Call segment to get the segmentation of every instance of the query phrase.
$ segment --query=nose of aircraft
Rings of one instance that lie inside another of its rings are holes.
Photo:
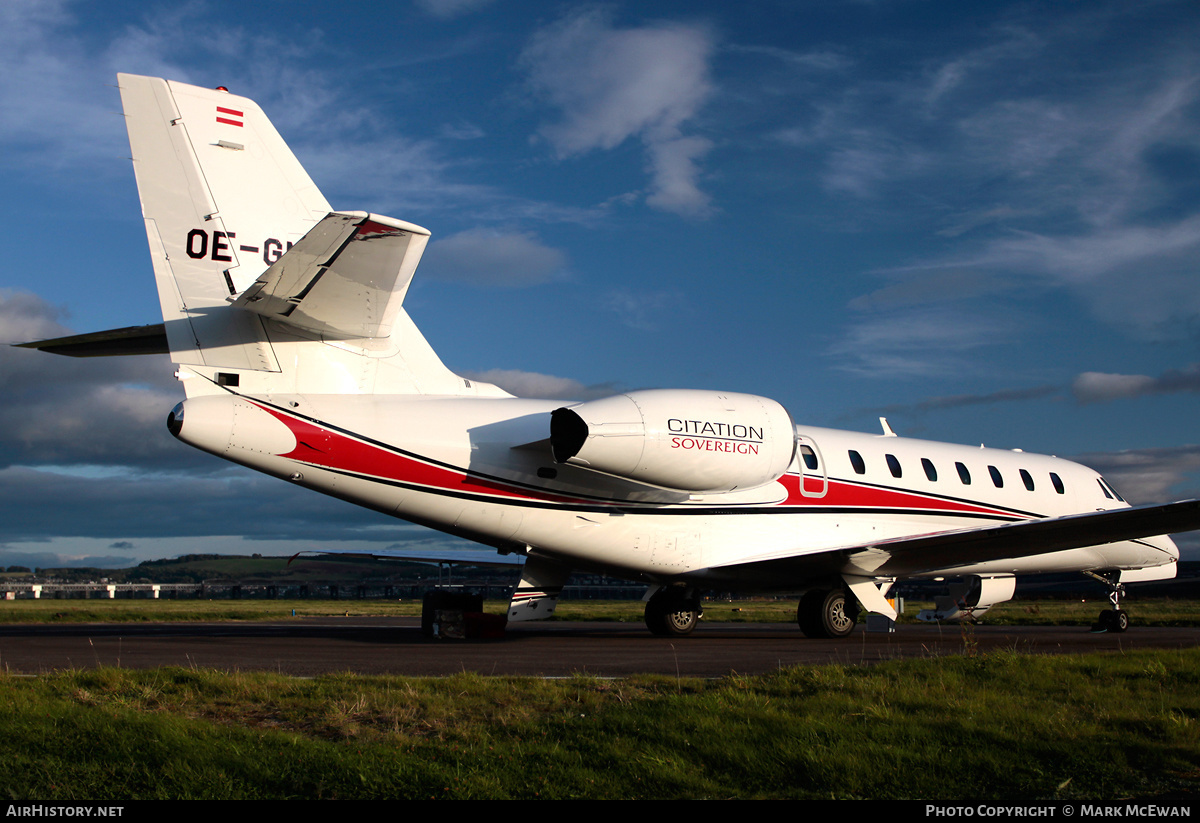
[[[1164,550],[1177,561],[1180,559],[1180,552],[1177,546],[1171,537],[1163,536],[1159,539],[1162,541]]]

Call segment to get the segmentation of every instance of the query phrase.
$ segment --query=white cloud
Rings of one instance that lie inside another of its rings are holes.
[[[951,267],[944,270],[923,271],[914,273],[900,270],[877,273],[890,276],[896,282],[850,301],[848,307],[856,311],[881,310],[957,301],[994,294],[1011,289],[1012,285],[997,277],[976,271]]]
[[[678,311],[686,305],[685,299],[678,293],[662,291],[634,291],[624,288],[611,290],[603,297],[603,306],[616,313],[623,324],[638,331],[654,331],[657,327],[657,316],[666,311]]]
[[[498,193],[483,186],[453,182],[447,179],[448,163],[434,143],[424,140],[414,140],[398,134],[383,134],[381,129],[366,126],[351,144],[344,133],[316,138],[301,125],[290,144],[302,163],[334,207],[361,209],[399,216],[427,214],[431,211],[474,206],[498,199]],[[335,116],[332,111],[325,111],[323,117]]]
[[[831,191],[846,193],[862,198],[873,197],[879,193],[881,184],[903,177],[911,176],[925,169],[931,161],[923,150],[896,138],[866,129],[860,129],[847,134],[841,144],[830,149],[826,167],[821,176],[823,184]]]
[[[327,197],[337,206],[403,215],[470,204],[473,209],[511,199],[485,186],[458,183],[450,179],[451,161],[435,142],[398,134],[384,116],[347,94],[342,74],[307,68],[322,47],[319,29],[302,46],[229,22],[212,27],[209,6],[198,3],[151,10],[106,43],[102,51],[89,41],[67,3],[21,3],[0,3],[0,72],[19,81],[0,84],[0,138],[7,164],[71,169],[86,165],[89,174],[128,175],[128,167],[112,160],[128,155],[128,144],[120,114],[120,100],[115,85],[117,72],[158,76],[204,86],[225,85],[260,104]]]
[[[698,188],[697,182],[700,172],[697,161],[712,149],[712,143],[706,139],[693,137],[682,137],[677,139],[654,142],[649,145],[650,165],[653,175],[652,190],[645,202],[654,207],[680,214],[700,215],[708,211],[710,198]]]
[[[318,543],[363,539],[385,541],[402,539],[419,528],[380,514],[205,456],[220,470],[206,473],[132,473],[99,479],[46,471],[23,466],[0,467],[0,495],[5,500],[4,517],[0,519],[0,544],[46,536],[91,536],[110,541],[157,537],[187,536],[192,538],[225,534],[235,522],[242,535],[252,539],[287,539]]]
[[[620,391],[614,384],[606,383],[589,386],[573,379],[517,370],[492,369],[484,371],[465,371],[460,373],[469,379],[492,383],[518,397],[544,399],[556,399],[577,401],[595,399],[616,394]]]
[[[1082,403],[1104,402],[1120,398],[1135,396],[1148,393],[1152,388],[1155,382],[1152,377],[1141,375],[1127,375],[1092,372],[1085,372],[1077,376],[1072,384],[1071,390],[1077,400]]]
[[[1092,372],[1080,373],[1073,382],[1071,389],[1077,401],[1081,403],[1105,402],[1121,398],[1181,392],[1200,392],[1200,364],[1193,364],[1183,369],[1169,371],[1156,378],[1145,375],[1132,375]]]
[[[842,339],[830,347],[829,352],[844,370],[870,377],[914,378],[960,373],[969,365],[964,353],[981,347],[1003,343],[1010,335],[1010,321],[1004,322],[974,313],[947,307],[918,307],[897,310],[862,312],[849,326]]]
[[[1138,225],[1115,225],[1085,233],[1069,235],[1024,232],[991,241],[974,261],[960,260],[955,265],[1036,278],[1044,285],[1068,290],[1089,307],[1097,318],[1133,336],[1155,340],[1191,335],[1192,326],[1200,316],[1200,289],[1196,288],[1197,262],[1200,251],[1200,214],[1157,227]]]
[[[52,306],[40,297],[31,293],[9,289],[0,289],[0,345],[48,339],[69,335],[69,330],[59,322],[65,313],[62,309]]]
[[[491,4],[495,0],[415,0],[415,5],[430,16],[441,19],[448,19],[471,13]]]
[[[607,11],[595,8],[578,11],[536,33],[520,59],[534,91],[562,112],[560,121],[542,126],[541,132],[561,158],[599,149],[609,151],[632,137],[641,140],[646,150],[651,178],[651,206],[686,215],[703,216],[711,210],[710,198],[698,188],[699,161],[711,148],[711,142],[683,133],[713,93],[708,66],[714,47],[713,34],[704,26],[665,22],[627,30],[614,27]]]
[[[855,417],[865,413],[889,415],[898,414],[922,414],[932,411],[957,408],[1036,400],[1061,393],[1061,387],[1052,385],[1043,385],[1022,389],[1007,389],[980,395],[968,394],[932,397],[913,403],[897,404],[856,412]]]
[[[452,140],[474,140],[484,138],[486,134],[483,129],[473,123],[462,121],[452,124],[445,124],[441,127],[440,132],[442,136]]]
[[[892,272],[893,286],[853,302],[855,308],[902,295],[919,305],[921,289],[949,269],[1008,286],[996,290],[1004,299],[970,303],[973,314],[995,325],[1041,290],[1079,300],[1095,318],[1131,337],[1159,341],[1191,337],[1200,319],[1200,290],[1196,286],[1200,231],[1194,168],[1200,157],[1200,66],[1194,54],[1195,23],[1166,38],[1146,36],[1153,27],[1144,8],[1081,8],[1067,15],[1009,11],[1019,24],[1000,25],[980,34],[971,48],[935,51],[924,62],[911,61],[888,78],[848,71],[828,74],[796,111],[816,110],[817,115],[776,133],[820,164],[818,179],[826,191],[843,199],[848,219],[860,226],[869,218],[916,231],[913,238],[930,249],[906,273]],[[928,295],[930,304],[969,301],[980,294]],[[858,349],[867,332],[855,325],[841,349]],[[909,365],[924,355],[915,345],[926,332],[913,328]],[[928,357],[945,362],[937,335],[929,339]],[[926,231],[932,219],[944,226],[932,239]],[[1125,49],[1113,53],[1113,43],[1126,39]],[[900,340],[900,326],[890,323],[894,339]],[[1126,28],[1137,37],[1121,38],[1117,33]]]
[[[166,414],[183,396],[172,376],[173,369],[165,356],[145,356],[79,359],[0,345],[0,467],[15,463],[102,464],[142,468],[188,458],[185,451],[170,437],[165,427]],[[35,295],[0,291],[0,343],[23,342],[71,334],[70,330],[56,322],[60,312]]]
[[[818,49],[807,51],[797,51],[770,46],[754,45],[735,45],[725,47],[727,51],[733,53],[762,55],[778,60],[794,68],[805,71],[818,72],[840,71],[848,68],[852,61],[845,55],[830,49]]]
[[[106,90],[103,84],[115,84],[115,76],[103,71],[95,54],[90,54],[73,28],[74,22],[64,2],[7,2],[0,5],[0,72],[9,80],[0,85],[0,139],[6,147],[4,164],[18,166],[32,162],[45,167],[70,168],[79,163],[126,154],[124,135],[116,115],[119,108],[114,90]]]
[[[486,229],[472,229],[432,242],[423,259],[421,272],[432,278],[498,287],[521,288],[561,278],[566,275],[567,259],[563,252],[542,244],[532,233],[507,233]]]
[[[1027,232],[994,241],[976,263],[983,266],[1012,268],[1049,273],[1065,283],[1087,284],[1104,274],[1133,265],[1143,265],[1153,261],[1193,255],[1200,249],[1200,214],[1167,226],[1153,227],[1132,225],[1112,227],[1104,231],[1079,235],[1057,236]]]
[[[1160,503],[1196,496],[1198,490],[1186,488],[1187,484],[1196,482],[1194,476],[1200,469],[1200,446],[1190,445],[1176,448],[1133,450],[1114,453],[1097,453],[1085,454],[1071,458],[1102,473],[1131,504]]]

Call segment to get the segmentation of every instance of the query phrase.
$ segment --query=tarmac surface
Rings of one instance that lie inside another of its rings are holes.
[[[793,624],[704,623],[688,638],[653,637],[640,623],[529,623],[510,628],[504,638],[491,640],[435,640],[422,637],[417,618],[359,617],[323,617],[284,622],[116,624],[0,625],[0,667],[11,673],[36,674],[67,668],[113,667],[149,668],[169,665],[247,671],[271,671],[300,677],[345,672],[438,677],[468,670],[486,675],[567,676],[578,674],[613,677],[644,673],[699,677],[755,674],[800,664],[869,664],[887,660],[1003,650],[1047,654],[1114,652],[1150,648],[1188,648],[1200,645],[1200,628],[1133,628],[1123,634],[1093,633],[1082,627],[1032,627],[900,625],[894,633],[868,633],[860,626],[851,637],[840,640],[806,639]]]

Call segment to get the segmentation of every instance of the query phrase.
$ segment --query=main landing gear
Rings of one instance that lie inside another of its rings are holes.
[[[645,607],[645,622],[651,633],[661,636],[686,636],[694,630],[703,614],[698,592],[678,587],[661,588],[651,596]]]
[[[852,632],[857,622],[859,607],[857,600],[843,588],[832,589],[816,589],[806,592],[800,600],[797,609],[797,621],[802,632],[810,638],[826,638],[831,639],[845,637]]]
[[[1129,626],[1129,619],[1128,612],[1121,609],[1120,599],[1125,593],[1124,587],[1119,581],[1120,572],[1116,572],[1108,577],[1085,571],[1084,573],[1109,588],[1108,597],[1114,608],[1101,611],[1096,622],[1090,629],[1094,632],[1111,632],[1118,633],[1126,631]]]

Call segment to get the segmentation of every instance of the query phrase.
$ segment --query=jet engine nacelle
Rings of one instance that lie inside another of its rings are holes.
[[[550,442],[555,461],[584,467],[601,472],[673,490],[710,493],[752,488],[775,481],[787,471],[795,450],[794,426],[788,412],[776,401],[753,395],[684,390],[650,390],[638,391],[558,409],[552,413]]]

